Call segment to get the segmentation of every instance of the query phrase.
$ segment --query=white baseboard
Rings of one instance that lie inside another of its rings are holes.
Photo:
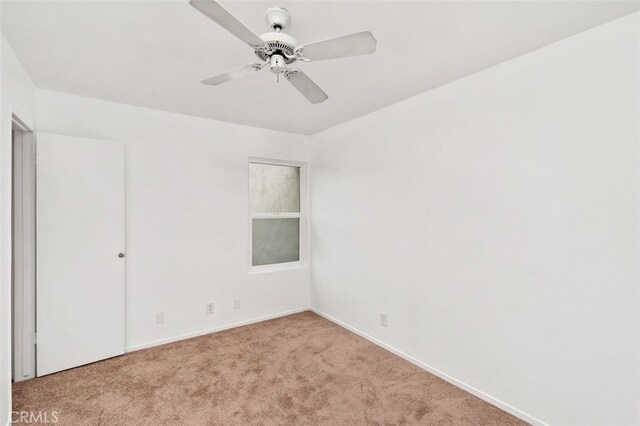
[[[219,326],[212,328],[197,331],[158,340],[141,344],[128,346],[124,348],[126,353],[174,342],[199,336],[218,332],[238,327],[260,322],[285,316],[310,310],[310,306],[295,309],[251,319]]]
[[[310,310],[315,313],[356,334],[381,347],[425,370],[491,404],[535,426],[549,426],[546,423],[517,409],[504,402],[485,393],[480,390],[461,381],[433,367],[422,362],[399,350],[337,319],[311,306]]]

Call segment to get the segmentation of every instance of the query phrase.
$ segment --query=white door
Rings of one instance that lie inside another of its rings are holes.
[[[125,180],[124,147],[121,143],[68,136],[38,133],[36,142],[37,150],[36,218],[37,282],[37,375],[41,376],[124,353],[125,339],[124,329],[125,311]]]

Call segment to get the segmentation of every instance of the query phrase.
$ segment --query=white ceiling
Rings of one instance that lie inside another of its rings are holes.
[[[302,43],[369,29],[379,41],[375,55],[303,64],[299,65],[330,96],[327,102],[311,105],[285,81],[276,84],[274,75],[267,70],[215,87],[201,86],[200,80],[256,60],[252,50],[183,1],[170,1],[41,1],[2,1],[2,32],[39,88],[226,121],[305,134],[311,134],[428,90],[640,9],[639,1],[534,1],[464,2],[454,1],[227,1],[222,3],[257,34],[268,31],[263,14],[268,7],[284,6],[292,13],[292,22],[288,31]]]

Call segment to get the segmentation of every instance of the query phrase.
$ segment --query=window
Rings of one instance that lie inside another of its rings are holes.
[[[299,163],[293,163],[270,160],[249,159],[249,204],[250,248],[250,260],[251,270],[255,271],[273,269],[273,265],[281,266],[293,266],[301,264],[303,259],[302,248],[304,221],[303,213],[304,209],[303,195],[304,181],[304,165]]]

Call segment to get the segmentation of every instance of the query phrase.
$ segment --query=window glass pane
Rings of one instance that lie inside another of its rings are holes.
[[[300,167],[250,163],[250,211],[253,213],[275,213],[300,212]]]
[[[255,266],[297,261],[299,260],[299,218],[284,218],[280,219],[252,219],[252,265]]]

